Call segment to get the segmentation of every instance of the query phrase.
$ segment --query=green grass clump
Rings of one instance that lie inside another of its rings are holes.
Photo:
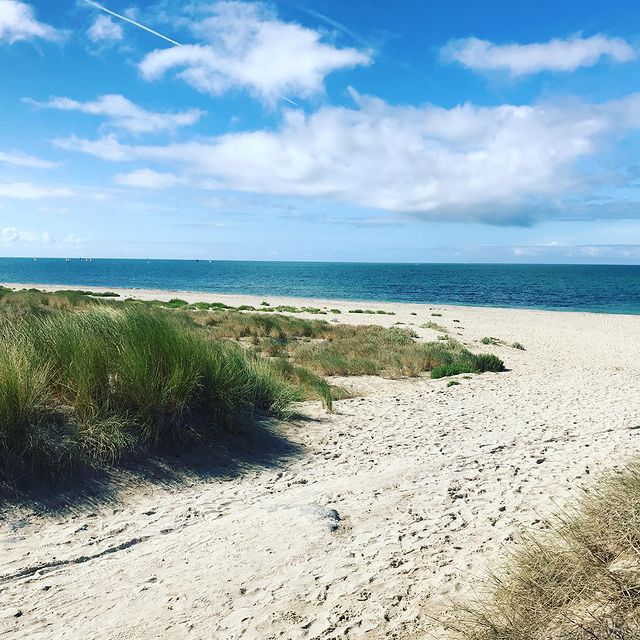
[[[69,295],[77,295],[94,297],[109,298],[115,298],[120,297],[118,293],[107,291],[99,292],[80,290],[58,290],[54,293],[58,294]]]
[[[329,308],[329,312],[333,314],[340,314],[342,313],[340,309],[335,308],[331,308],[330,310]]]
[[[134,302],[141,306],[152,307],[159,307],[169,309],[186,309],[191,308],[203,310],[207,308],[207,303],[203,303],[201,302],[190,305],[187,301],[177,298],[173,298],[168,301],[155,299],[151,300],[134,300],[128,299],[127,302]]]
[[[512,348],[519,350],[525,350],[525,347],[519,342],[513,342],[511,345]]]
[[[209,309],[212,310],[216,311],[229,310],[234,308],[221,302],[212,302],[214,303],[209,303]]]
[[[456,380],[452,380],[448,381],[446,386],[449,387],[456,386],[462,384],[458,381]]]
[[[296,307],[289,305],[280,305],[277,307],[273,308],[274,311],[283,312],[295,313],[299,313],[301,310],[297,307]],[[262,309],[262,311],[266,311],[266,309]]]
[[[352,326],[273,313],[242,312],[221,303],[188,303],[177,298],[170,301],[112,301],[75,292],[0,291],[0,476],[37,470],[55,477],[80,466],[116,463],[126,455],[189,440],[216,442],[223,430],[251,420],[255,414],[287,417],[294,401],[319,398],[330,411],[333,400],[349,395],[344,389],[334,388],[321,375],[382,375],[390,377],[416,376],[431,370],[433,378],[459,372],[501,371],[504,363],[493,355],[474,355],[452,340],[428,343],[417,342],[415,332],[400,327]]]
[[[429,321],[419,326],[422,328],[430,329],[441,332],[446,333],[447,331],[446,327],[432,321]]]
[[[245,341],[269,358],[285,358],[320,375],[382,375],[392,377],[414,376],[445,366],[455,366],[460,370],[448,375],[464,372],[501,371],[504,367],[502,361],[492,356],[472,354],[456,342],[444,336],[442,341],[435,343],[419,343],[414,331],[398,327],[387,328],[369,325],[358,326],[334,324],[321,320],[309,320],[276,314],[239,314],[231,311],[202,319],[216,337]]]
[[[5,305],[18,309],[28,309],[35,310],[45,308],[55,309],[72,308],[106,302],[108,298],[118,295],[107,292],[105,295],[79,290],[61,290],[51,293],[47,293],[35,288],[14,290],[2,286],[0,290],[0,305],[4,307]]]
[[[452,626],[457,632],[457,637],[466,640],[575,640],[634,639],[640,637],[640,464],[635,463],[621,472],[608,475],[576,504],[554,520],[551,532],[531,534],[509,560],[505,572],[493,578],[491,594],[459,612]]]
[[[420,343],[415,340],[415,334],[410,331],[394,327],[388,329],[375,326],[366,326],[356,327],[343,325],[333,327],[326,339],[320,342],[301,343],[291,352],[294,361],[323,375],[380,375],[392,377],[417,376],[424,372],[435,370],[446,365],[458,365],[464,363],[464,372],[479,372],[486,369],[483,363],[475,360],[476,356],[462,348],[459,344],[449,340],[442,343]]]
[[[493,346],[505,344],[502,340],[501,340],[497,338],[493,337],[483,337],[480,342],[483,344],[488,345],[495,345]]]
[[[431,377],[435,379],[450,376],[468,373],[499,372],[505,370],[503,361],[494,355],[488,354],[474,354],[459,346],[452,348],[442,354],[443,362],[431,369]]]
[[[328,313],[327,312],[319,308],[313,307],[303,307],[300,312],[303,312],[311,314],[317,314],[325,315]]]
[[[395,312],[382,310],[362,309],[348,310],[349,313],[358,314],[382,315],[396,315]]]
[[[259,314],[226,312],[205,319],[205,323],[213,328],[215,335],[219,337],[236,339],[245,338],[274,338],[278,339],[311,337],[322,338],[329,329],[330,325],[325,322],[317,320],[308,320],[276,314],[265,315]]]
[[[186,317],[133,304],[110,307],[92,305],[77,311],[47,307],[42,313],[17,312],[4,307],[0,316],[0,449],[1,469],[7,477],[20,470],[36,470],[58,476],[79,465],[115,463],[128,453],[197,438],[215,442],[221,430],[248,421],[256,411],[280,417],[287,416],[293,402],[316,395],[331,407],[331,394],[325,381],[292,365],[274,363],[228,341],[216,340]]]

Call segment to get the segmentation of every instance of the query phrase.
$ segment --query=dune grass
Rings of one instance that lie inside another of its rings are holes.
[[[16,308],[26,309],[53,308],[64,309],[94,304],[107,303],[111,300],[119,295],[111,292],[96,292],[76,290],[61,290],[49,293],[33,288],[14,291],[6,287],[0,287],[0,306],[7,305]]]
[[[295,401],[318,396],[331,408],[331,389],[323,379],[290,363],[266,359],[226,340],[216,340],[184,315],[127,305],[90,305],[72,311],[49,304],[40,307],[4,306],[0,315],[0,449],[1,469],[5,476],[33,469],[57,476],[79,465],[113,463],[129,453],[197,438],[214,442],[222,431],[250,421],[256,412],[286,418]]]
[[[437,331],[444,332],[442,333],[447,333],[447,328],[439,324],[432,321],[429,321],[419,326],[423,328],[431,329]]]
[[[355,314],[383,315],[395,315],[395,312],[391,311],[378,310],[368,309],[354,309],[348,311],[348,313]]]
[[[389,377],[416,376],[428,371],[436,378],[463,373],[480,373],[486,371],[503,371],[503,362],[494,356],[473,354],[451,339],[429,343],[417,342],[415,332],[397,327],[388,328],[372,325],[338,325],[319,320],[308,320],[279,315],[241,314],[231,312],[204,317],[203,321],[209,326],[216,337],[246,340],[262,353],[271,357],[285,358],[320,375],[381,375]]]
[[[347,396],[344,390],[332,386],[321,376],[350,375],[416,376],[429,371],[434,378],[461,373],[503,370],[503,362],[494,356],[472,354],[452,339],[431,343],[419,343],[414,332],[396,327],[350,326],[271,313],[242,312],[219,303],[200,307],[176,298],[167,302],[116,301],[81,291],[62,291],[48,294],[37,290],[0,291],[0,476],[35,470],[58,476],[78,466],[115,463],[129,454],[194,439],[215,442],[223,431],[251,421],[255,415],[287,417],[296,401],[319,398],[330,411],[333,399]]]
[[[640,638],[640,463],[635,463],[622,472],[609,475],[577,505],[556,519],[552,532],[530,536],[524,546],[512,556],[504,573],[494,578],[492,595],[459,613],[459,621],[453,625],[458,637],[467,640],[630,640]]]

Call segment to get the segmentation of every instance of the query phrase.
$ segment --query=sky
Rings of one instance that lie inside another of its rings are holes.
[[[640,90],[640,2],[619,0],[615,3],[499,0],[379,0],[178,1],[0,0],[0,256],[19,256],[402,262],[533,262],[640,263]]]

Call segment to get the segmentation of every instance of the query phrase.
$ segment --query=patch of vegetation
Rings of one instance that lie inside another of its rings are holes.
[[[30,306],[3,306],[0,318],[0,473],[7,477],[33,470],[57,477],[79,466],[117,463],[125,455],[195,439],[214,442],[223,429],[231,429],[251,419],[256,412],[286,418],[296,400],[317,396],[331,408],[331,389],[323,379],[287,361],[270,360],[225,340],[217,340],[183,314],[119,303],[109,306],[92,304],[78,310],[45,305],[34,311]]]
[[[505,370],[503,361],[494,355],[488,354],[474,354],[458,345],[459,348],[451,350],[452,356],[447,361],[431,369],[431,378],[439,378],[467,373],[500,372]],[[453,341],[448,341],[456,345]]]
[[[446,386],[449,387],[458,385],[462,384],[459,381],[455,380],[452,380],[448,381]]]
[[[27,289],[21,289],[14,291],[3,286],[0,290],[0,305],[7,305],[15,308],[30,309],[46,308],[55,309],[71,308],[91,304],[95,304],[106,303],[111,296],[95,296],[89,292],[73,290],[62,290],[51,293],[47,293],[38,289],[33,288]]]
[[[446,333],[447,331],[446,327],[443,326],[432,321],[429,321],[419,326],[422,328],[430,329]]]
[[[197,308],[203,310],[209,308],[215,308],[207,303],[195,303],[191,305],[183,299],[174,298],[168,301],[162,300],[137,300],[133,301],[142,306],[153,307],[161,307],[169,309],[185,309],[190,308],[195,309]],[[223,303],[211,303],[214,305]]]
[[[390,377],[416,376],[428,371],[433,373],[444,366],[456,366],[467,372],[480,372],[488,369],[489,364],[462,348],[458,343],[449,340],[443,343],[417,343],[412,332],[397,328],[386,329],[379,327],[352,327],[344,326],[335,326],[336,331],[320,343],[302,343],[290,354],[294,361],[323,375],[382,375]],[[500,368],[495,364],[496,370],[502,370],[503,366],[500,360]]]
[[[221,303],[189,304],[179,298],[168,301],[116,301],[69,292],[0,291],[0,476],[37,470],[54,477],[85,465],[113,464],[132,453],[192,440],[215,442],[222,432],[252,420],[255,415],[286,417],[297,400],[319,398],[330,411],[333,399],[348,393],[331,386],[321,375],[353,375],[416,376],[431,370],[432,377],[503,369],[502,361],[492,356],[472,354],[455,341],[420,343],[414,331],[398,327],[352,326],[273,313],[241,312]]]
[[[497,338],[493,337],[483,337],[480,342],[483,344],[488,345],[495,345],[493,346],[505,344],[502,340],[501,340]]]
[[[274,358],[286,358],[321,375],[382,375],[390,377],[416,376],[442,366],[457,366],[461,371],[477,373],[488,370],[503,370],[504,366],[501,360],[490,362],[482,355],[471,354],[458,343],[445,337],[441,342],[421,343],[416,340],[417,335],[413,330],[396,327],[389,328],[367,325],[358,326],[334,324],[321,320],[308,320],[282,315],[242,314],[229,312],[200,319],[213,330],[215,337],[243,340],[265,355]]]
[[[442,317],[442,314],[440,313],[434,312],[430,314],[431,316],[436,317]]]
[[[608,475],[574,507],[555,519],[552,531],[528,536],[523,546],[510,558],[505,572],[493,579],[491,596],[458,613],[458,620],[452,625],[463,640],[522,640],[527,639],[580,640],[629,639],[640,638],[640,464],[636,463],[621,472]]]
[[[511,345],[512,348],[519,350],[525,350],[525,347],[519,342],[513,342]]]
[[[82,290],[58,290],[54,293],[68,295],[72,295],[76,294],[78,295],[95,297],[108,298],[116,298],[121,296],[117,293],[108,291],[102,291],[98,292]]]
[[[340,309],[335,308],[331,308],[330,310],[329,308],[329,312],[333,314],[340,314],[342,313]]]
[[[350,313],[357,314],[385,315],[397,315],[392,311],[376,310],[368,309],[356,309],[347,311]]]

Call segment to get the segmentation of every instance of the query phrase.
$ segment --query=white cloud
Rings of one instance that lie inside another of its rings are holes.
[[[117,23],[109,16],[103,15],[99,15],[92,24],[86,33],[91,41],[100,43],[118,41],[123,39],[123,30],[121,25]]]
[[[182,183],[181,179],[171,173],[163,173],[148,169],[141,169],[129,173],[115,175],[115,182],[121,185],[145,188],[154,189],[163,189]]]
[[[80,244],[88,242],[89,238],[79,236],[75,234],[69,234],[64,238],[63,242],[67,244]]]
[[[48,231],[38,233],[28,230],[21,230],[15,227],[5,227],[0,230],[0,241],[4,243],[24,242],[33,243],[47,243],[51,242],[51,237]]]
[[[608,57],[617,62],[627,62],[637,57],[637,52],[622,38],[612,38],[599,34],[586,38],[576,37],[568,39],[554,39],[544,43],[498,45],[491,42],[472,37],[451,42],[442,49],[442,55],[446,60],[458,62],[469,68],[482,71],[503,70],[515,75],[535,74],[544,71],[573,71],[579,67],[595,65],[601,58]]]
[[[511,253],[516,257],[553,259],[592,260],[604,261],[608,259],[614,262],[621,260],[632,260],[637,261],[640,257],[640,245],[622,244],[614,244],[570,245],[558,243],[548,243],[541,245],[524,245],[511,248]]]
[[[22,200],[31,200],[49,198],[64,198],[73,196],[74,192],[67,188],[55,187],[42,187],[25,182],[15,182],[11,183],[0,183],[0,198],[6,198]]]
[[[0,0],[0,42],[5,41],[11,44],[21,40],[27,40],[39,38],[49,40],[60,40],[62,37],[62,33],[54,28],[38,21],[35,17],[34,13],[30,5],[16,0]]]
[[[191,22],[190,27],[196,36],[205,40],[208,44],[179,46],[156,50],[146,55],[139,65],[140,72],[148,80],[156,79],[175,69],[182,69],[176,75],[200,91],[218,96],[231,88],[243,88],[269,103],[282,96],[308,97],[323,91],[325,77],[333,71],[370,63],[370,53],[350,48],[337,48],[321,41],[321,33],[296,24],[282,22],[262,3],[216,2],[208,7],[205,16]]]
[[[32,168],[49,169],[59,166],[59,163],[54,162],[18,152],[6,152],[0,151],[0,163],[1,163]]]
[[[438,218],[491,220],[495,222],[510,222],[521,219],[523,204],[531,211],[544,209],[544,203],[580,188],[580,176],[576,167],[594,155],[609,138],[640,127],[640,93],[622,99],[598,104],[573,103],[486,107],[467,104],[448,109],[433,106],[415,107],[391,106],[378,99],[356,97],[359,108],[325,107],[308,116],[297,109],[285,113],[282,125],[274,131],[259,130],[228,134],[206,140],[155,146],[122,144],[114,136],[93,140],[69,138],[56,141],[57,146],[86,153],[111,161],[141,161],[161,163],[185,176],[193,184],[250,192],[329,198],[347,203],[393,211],[423,214]]]
[[[88,114],[108,117],[110,126],[136,133],[148,133],[166,130],[172,130],[179,127],[194,125],[206,112],[196,109],[190,109],[182,112],[166,113],[147,111],[121,95],[115,94],[99,96],[95,101],[80,102],[66,97],[54,97],[46,102],[39,102],[26,97],[24,101],[38,108],[50,108],[68,111],[77,111]]]
[[[74,135],[68,138],[59,138],[53,140],[53,145],[61,149],[83,152],[101,159],[111,161],[125,161],[135,159],[135,157],[129,146],[121,144],[115,135],[111,134],[94,141],[80,138]]]

